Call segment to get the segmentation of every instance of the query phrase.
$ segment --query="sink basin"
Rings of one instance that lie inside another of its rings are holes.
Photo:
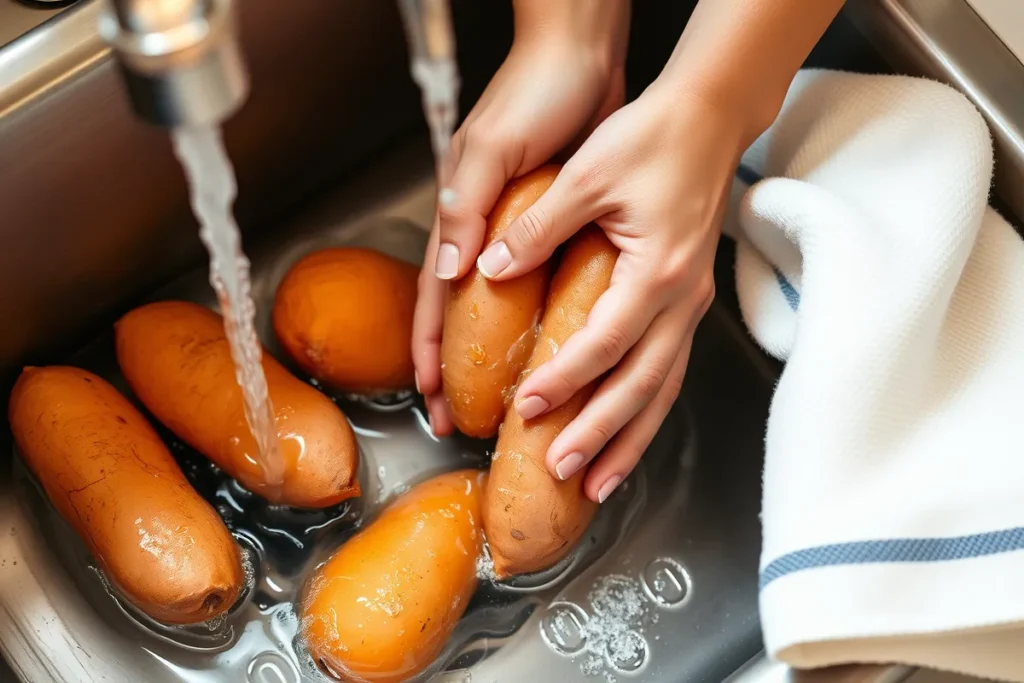
[[[593,675],[632,681],[722,680],[756,655],[761,647],[756,608],[756,577],[759,549],[759,493],[763,428],[777,369],[756,350],[727,302],[717,303],[699,329],[683,394],[636,472],[604,507],[571,560],[540,577],[503,588],[485,581],[437,667],[444,681],[588,680]],[[289,603],[302,584],[303,574],[400,489],[441,470],[486,463],[488,444],[459,438],[438,441],[427,432],[421,408],[413,399],[385,406],[337,397],[360,436],[363,496],[357,505],[334,513],[278,513],[211,471],[205,460],[179,445],[176,450],[197,489],[215,503],[250,556],[255,576],[243,604],[214,629],[165,629],[151,623],[107,592],[85,549],[47,504],[17,460],[13,487],[0,491],[0,559],[0,601],[9,619],[0,621],[0,643],[23,643],[33,660],[12,654],[22,676],[31,681],[147,680],[156,683],[184,681],[237,681],[242,673],[255,683],[321,680],[293,646],[297,621]],[[400,152],[251,251],[260,330],[270,352],[277,352],[268,317],[274,291],[286,268],[310,250],[329,245],[366,245],[415,262],[421,259],[434,208],[430,156],[418,145]],[[98,372],[127,392],[114,359],[110,330],[64,361]],[[213,305],[205,270],[199,268],[162,289],[152,299],[189,299]],[[728,248],[722,254],[722,273],[730,272]]]

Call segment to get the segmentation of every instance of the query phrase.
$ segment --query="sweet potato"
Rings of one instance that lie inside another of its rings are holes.
[[[455,426],[466,435],[478,438],[493,438],[504,415],[509,392],[532,351],[550,276],[550,265],[544,265],[523,276],[503,282],[491,282],[476,269],[450,285],[442,338],[441,356],[443,389]],[[559,170],[558,166],[549,164],[509,183],[489,215],[485,245],[495,240],[551,186]]]
[[[350,539],[312,576],[300,604],[301,634],[312,657],[322,668],[345,681],[366,681],[372,683],[398,683],[419,674],[435,660],[464,612],[477,585],[476,563],[482,547],[482,534],[478,527],[485,474],[472,469],[443,474],[420,484],[394,502],[364,530]]]
[[[417,267],[373,250],[358,248],[330,248],[311,253],[294,264],[282,280],[277,290],[273,312],[273,323],[276,335],[283,348],[302,370],[331,389],[372,395],[410,388],[414,386],[414,369],[411,352],[412,325],[417,293]]]
[[[89,372],[71,367],[26,368],[16,383],[9,401],[9,421],[20,455],[41,484],[54,507],[81,536],[105,575],[124,597],[154,619],[169,624],[201,623],[231,608],[245,584],[238,548],[224,523],[210,505],[191,488],[165,444],[140,412],[108,382]]]
[[[128,313],[116,325],[117,358],[123,374],[137,397],[155,417],[178,436],[248,488],[273,502],[307,508],[323,508],[360,494],[357,477],[358,447],[351,427],[337,405],[314,388],[296,378],[267,353],[263,353],[263,366],[275,415],[279,450],[284,463],[284,480],[280,486],[268,486],[257,457],[259,451],[245,418],[243,400],[221,317],[198,304],[170,301],[145,305]]]
[[[561,406],[533,420],[523,421],[513,406],[509,407],[501,428],[493,458],[484,506],[484,527],[496,574],[500,578],[548,569],[566,556],[585,531],[597,508],[583,493],[584,468],[565,482],[551,476],[545,464],[546,452],[556,437],[580,412],[596,388],[596,382],[582,389]],[[583,327],[592,307],[608,287],[618,252],[599,228],[590,225],[575,236],[569,245],[553,278],[537,341],[523,376],[551,358],[568,338]]]

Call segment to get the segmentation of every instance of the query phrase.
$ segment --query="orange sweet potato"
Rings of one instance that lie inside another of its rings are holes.
[[[494,437],[504,414],[509,391],[529,357],[534,345],[536,326],[540,319],[550,276],[550,265],[544,265],[526,274],[509,281],[491,282],[474,268],[469,274],[451,284],[444,323],[441,352],[443,389],[455,426],[466,435],[478,438]],[[549,164],[513,181],[505,189],[489,216],[485,245],[495,240],[551,186],[560,168]]]
[[[81,536],[109,581],[135,606],[158,621],[175,624],[201,623],[231,608],[245,584],[238,548],[223,522],[210,505],[191,488],[165,444],[140,412],[108,382],[89,372],[71,367],[26,368],[13,389],[9,404],[9,421],[20,455],[41,484],[54,507]]]
[[[311,578],[301,604],[301,634],[316,663],[342,680],[375,683],[400,683],[422,672],[438,656],[464,612],[477,585],[476,564],[482,545],[482,533],[478,527],[485,474],[472,469],[444,474],[417,485],[387,508],[375,521],[344,544]]]
[[[484,505],[484,528],[498,578],[539,571],[551,567],[568,554],[587,528],[597,508],[583,493],[584,468],[565,482],[551,476],[545,464],[547,450],[556,437],[580,412],[596,388],[596,381],[578,392],[561,406],[533,420],[524,421],[512,405],[508,408],[493,457]],[[607,290],[618,252],[599,228],[590,225],[572,239],[553,278],[538,338],[524,373],[528,373],[550,359],[571,335],[582,328],[597,299]]]
[[[242,394],[236,380],[235,369],[220,316],[202,306],[186,302],[168,301],[145,305],[128,313],[116,325],[116,347],[119,366],[136,396],[158,420],[246,487],[273,502],[307,508],[327,507],[360,494],[356,475],[359,456],[354,433],[342,412],[330,399],[291,374],[265,351],[262,360],[276,422],[279,450],[284,462],[284,480],[280,486],[268,486],[257,457],[259,451],[245,418]]]
[[[275,333],[283,348],[302,370],[331,389],[368,394],[376,394],[411,388],[415,382],[411,350],[412,323],[417,293],[418,269],[412,265],[373,250],[358,248],[330,248],[311,253],[294,264],[282,280],[277,290],[273,312]]]

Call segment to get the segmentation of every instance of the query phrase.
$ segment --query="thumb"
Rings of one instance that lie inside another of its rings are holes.
[[[489,245],[477,260],[477,267],[486,278],[494,280],[507,280],[527,273],[548,260],[557,247],[585,225],[603,215],[594,199],[596,192],[588,191],[569,163],[564,167],[548,190],[531,206],[520,215],[497,240]]]
[[[508,180],[501,150],[478,142],[467,142],[449,183],[438,195],[439,241],[435,265],[435,276],[441,279],[448,280],[460,278],[468,272],[480,251],[487,229],[487,216]]]

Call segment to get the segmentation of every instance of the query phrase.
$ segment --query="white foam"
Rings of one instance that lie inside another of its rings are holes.
[[[591,615],[582,628],[585,639],[585,655],[581,658],[580,669],[583,674],[589,676],[603,675],[610,683],[616,681],[614,673],[620,669],[618,664],[643,658],[645,645],[639,633],[650,620],[650,603],[638,580],[624,575],[609,575],[596,581],[588,597],[591,608]]]
[[[483,552],[476,560],[476,572],[479,581],[493,583],[497,581],[497,577],[495,571],[494,563],[485,545]]]

